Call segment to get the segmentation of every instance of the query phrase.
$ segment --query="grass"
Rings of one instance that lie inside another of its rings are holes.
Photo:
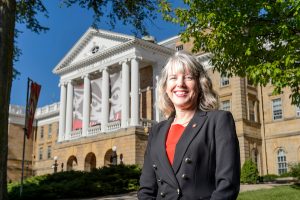
[[[239,200],[300,200],[300,185],[291,185],[287,186],[278,186],[274,188],[270,189],[263,189],[251,191],[243,192],[239,194],[238,199]]]

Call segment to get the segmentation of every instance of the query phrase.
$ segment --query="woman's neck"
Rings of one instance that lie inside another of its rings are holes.
[[[196,111],[197,110],[176,110],[176,113],[173,124],[180,124],[186,126],[193,117]]]

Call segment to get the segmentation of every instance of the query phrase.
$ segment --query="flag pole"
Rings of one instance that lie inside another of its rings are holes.
[[[22,167],[21,180],[20,193],[20,197],[22,197],[23,187],[24,168],[25,151],[25,147],[27,131],[27,115],[29,107],[28,106],[28,102],[29,90],[30,84],[32,80],[29,78],[28,77],[27,86],[26,102],[25,119],[25,124],[23,129],[24,131],[23,145],[22,162]]]

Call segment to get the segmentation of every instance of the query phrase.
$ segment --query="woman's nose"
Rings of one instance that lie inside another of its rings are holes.
[[[178,77],[177,80],[177,86],[180,87],[184,86],[184,78],[182,77]]]

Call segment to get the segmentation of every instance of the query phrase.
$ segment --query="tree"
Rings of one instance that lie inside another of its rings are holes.
[[[243,165],[241,171],[241,183],[246,183],[253,184],[257,183],[258,179],[258,172],[256,164],[251,160],[246,160]]]
[[[236,75],[243,77],[247,76],[255,85],[260,84],[264,86],[271,81],[274,88],[274,94],[280,93],[283,88],[287,87],[291,89],[292,104],[296,104],[300,105],[300,95],[299,91],[300,81],[300,0],[246,0],[242,1],[238,0],[184,0],[184,6],[181,8],[175,8],[166,0],[162,0],[160,6],[165,19],[181,25],[185,29],[182,33],[182,41],[186,42],[193,38],[194,45],[193,50],[196,52],[200,50],[213,53],[212,63],[217,70],[223,75],[231,76]]]
[[[7,200],[7,165],[8,143],[8,121],[10,97],[12,81],[14,75],[13,64],[14,60],[16,61],[20,51],[14,44],[15,39],[18,35],[19,31],[15,29],[15,24],[20,23],[25,24],[27,28],[37,33],[45,32],[49,29],[41,25],[35,16],[40,13],[47,17],[47,10],[42,1],[43,0],[0,0],[0,98],[0,153],[0,200]],[[94,16],[95,26],[106,16],[110,25],[114,27],[117,21],[122,21],[124,25],[131,24],[134,28],[133,32],[137,35],[146,35],[147,32],[145,24],[145,20],[151,20],[155,19],[157,6],[155,0],[126,0],[122,1],[116,0],[64,0],[60,2],[70,7],[71,5],[77,4],[84,8],[94,11]]]

